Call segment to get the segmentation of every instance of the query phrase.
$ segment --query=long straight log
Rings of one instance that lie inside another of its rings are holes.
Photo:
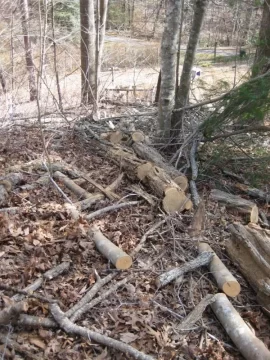
[[[59,171],[55,171],[57,172],[54,172],[53,177],[61,182],[70,190],[76,195],[81,198],[85,198],[83,199],[89,198],[93,195],[78,185],[72,180],[70,179],[65,175]]]

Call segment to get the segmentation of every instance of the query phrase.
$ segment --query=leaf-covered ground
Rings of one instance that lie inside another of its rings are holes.
[[[35,183],[45,172],[31,167],[21,171],[25,183],[11,192],[6,207],[20,207],[15,213],[0,212],[0,283],[21,289],[32,283],[45,272],[64,261],[71,262],[70,270],[50,281],[48,279],[36,293],[58,300],[62,310],[66,311],[78,302],[86,292],[97,280],[97,274],[102,278],[111,273],[117,273],[115,278],[101,289],[98,295],[103,293],[115,282],[132,275],[130,280],[90,310],[78,324],[131,345],[142,351],[159,359],[198,359],[203,360],[242,359],[209,307],[204,313],[202,318],[190,331],[180,332],[179,325],[186,315],[190,313],[205,295],[219,292],[207,268],[201,268],[185,275],[182,281],[157,289],[156,277],[164,271],[197,257],[196,240],[189,237],[187,231],[193,213],[180,214],[173,217],[166,217],[159,208],[152,208],[146,203],[109,213],[89,223],[81,216],[75,221],[61,194],[50,181],[39,184]],[[46,329],[32,329],[25,326],[8,325],[1,328],[2,335],[0,349],[3,359],[126,359],[130,358],[114,350],[80,338],[71,336],[60,330]],[[232,303],[242,316],[255,330],[257,336],[270,346],[269,321],[256,302],[254,293],[226,255],[223,247],[228,234],[223,228],[233,218],[225,210],[208,201],[207,197],[211,184],[200,183],[200,191],[205,194],[207,214],[204,236],[213,248],[237,278],[242,286],[242,292]],[[57,131],[45,131],[46,144],[50,149],[50,155],[61,159],[72,168],[81,170],[104,187],[116,179],[120,172],[119,168],[95,152],[95,146],[88,146],[68,131],[59,137]],[[5,175],[11,166],[18,166],[43,156],[43,145],[38,129],[22,129],[1,132],[0,164],[1,176]],[[96,223],[108,238],[128,253],[133,250],[147,231],[156,223],[165,218],[164,224],[148,236],[131,269],[118,273],[95,248],[87,234],[90,225]],[[29,298],[27,314],[42,318],[50,316],[48,305],[37,298]],[[132,183],[125,177],[117,192],[122,197],[134,199],[127,187]],[[0,309],[12,303],[13,291],[0,291]],[[90,211],[105,207],[113,202],[107,199],[97,203]],[[74,203],[79,200],[61,184],[58,185]],[[10,347],[5,339],[14,340],[20,345],[18,349]],[[90,192],[96,192],[92,185],[86,182],[82,185]]]

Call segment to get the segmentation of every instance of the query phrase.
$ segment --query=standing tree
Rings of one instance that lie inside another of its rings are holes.
[[[176,108],[181,108],[185,107],[188,101],[190,87],[191,73],[195,57],[196,50],[203,20],[208,0],[196,0],[194,6],[194,14],[187,47],[183,67],[180,82],[179,88],[177,90],[176,104]],[[172,123],[173,135],[174,137],[180,132],[183,115],[185,111],[181,111],[174,114],[172,118]]]
[[[80,10],[81,32],[81,95],[83,104],[93,104],[95,101],[95,75],[96,71],[95,52],[95,25],[94,4],[94,0],[80,0]]]
[[[32,101],[36,100],[37,96],[37,89],[35,77],[35,66],[33,60],[32,50],[30,37],[29,34],[29,19],[28,0],[20,0],[20,4],[21,20],[23,34],[25,53],[26,65],[28,73],[29,86],[30,96],[30,101]]]
[[[270,67],[270,0],[265,0],[264,2],[261,22],[259,34],[259,42],[256,51],[252,73],[253,76],[256,76],[267,71]]]
[[[159,128],[167,137],[170,133],[171,127],[171,119],[172,111],[174,107],[175,97],[176,71],[177,49],[179,25],[180,25],[181,4],[181,0],[168,0],[167,5],[166,21],[162,38],[161,49],[161,80],[159,102],[159,110],[158,114]]]

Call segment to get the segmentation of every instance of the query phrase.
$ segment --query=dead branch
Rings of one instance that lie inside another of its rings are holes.
[[[71,191],[76,195],[81,198],[85,198],[84,199],[91,197],[93,195],[78,185],[72,180],[70,179],[65,175],[59,171],[55,171],[57,172],[54,172],[53,177],[61,182]]]
[[[99,190],[111,200],[120,199],[120,197],[111,190],[107,188],[105,188],[92,179],[88,176],[81,173],[80,172],[80,176],[86,180],[91,184],[97,188]]]
[[[190,183],[189,181],[191,196],[195,206],[196,207],[198,206],[201,200],[197,190],[197,188],[196,184],[194,180],[190,180]]]
[[[132,191],[134,193],[148,202],[151,206],[155,206],[156,204],[156,200],[157,200],[154,196],[149,194],[145,191],[137,184],[133,184],[129,186],[128,190]]]
[[[270,359],[270,353],[262,341],[257,338],[229,301],[225,294],[221,293],[215,295],[215,301],[211,305],[212,309],[224,328],[231,339],[237,347],[245,359],[250,360],[266,360]]]
[[[9,306],[0,311],[0,325],[1,325],[15,324],[19,317],[22,312],[26,312],[28,310],[28,306],[27,302],[20,302]]]
[[[144,354],[129,345],[96,332],[87,329],[83,327],[77,325],[70,321],[61,310],[58,305],[53,304],[49,307],[53,316],[59,325],[61,329],[63,329],[66,333],[79,335],[87,340],[94,341],[98,343],[115,349],[129,355],[136,359],[141,360],[153,360],[153,357]]]
[[[205,224],[205,206],[203,201],[200,201],[200,202],[196,210],[192,220],[191,223],[189,230],[189,235],[192,237],[200,236],[203,229],[204,229]]]
[[[133,201],[129,202],[117,204],[112,205],[96,211],[86,216],[86,218],[88,221],[93,219],[94,218],[104,214],[105,213],[112,211],[113,211],[126,207],[136,205],[140,203],[139,201]]]
[[[240,284],[223,263],[208,244],[201,242],[198,247],[199,253],[208,252],[212,252],[214,256],[208,266],[211,273],[214,277],[217,283],[219,289],[221,289],[227,296],[234,297],[240,294],[241,288]]]
[[[121,270],[125,270],[131,267],[132,263],[132,258],[126,253],[117,246],[111,242],[108,238],[104,236],[97,226],[93,226],[89,231],[88,233],[90,237],[94,242],[99,252],[107,258],[117,269]]]
[[[37,328],[47,328],[51,329],[58,328],[58,324],[53,320],[48,318],[44,318],[25,314],[21,314],[17,322],[17,325],[24,327]]]
[[[98,297],[93,300],[89,303],[86,304],[75,312],[70,318],[71,321],[75,322],[81,318],[83,314],[84,314],[106,298],[114,292],[120,287],[125,284],[132,279],[134,275],[132,274],[114,284],[107,290]]]
[[[47,303],[56,302],[56,300],[52,299],[50,299],[41,295],[37,294],[33,294],[32,292],[18,289],[18,288],[13,287],[2,284],[0,284],[0,290],[3,290],[13,292],[13,293],[25,295],[27,297],[31,298],[35,298],[44,302],[49,302]]]
[[[204,311],[205,311],[206,307],[215,301],[215,295],[211,294],[207,294],[199,303],[185,318],[177,328],[179,330],[184,331],[188,331],[193,327],[195,323],[201,319]]]
[[[0,334],[0,343],[4,344],[8,347],[23,355],[25,357],[23,358],[34,360],[40,360],[40,357],[35,355],[31,352],[26,349],[23,345],[18,343],[14,340],[9,338],[9,334]],[[3,358],[4,360],[4,357]]]
[[[238,183],[233,185],[236,189],[241,191],[247,194],[252,197],[259,199],[264,202],[269,203],[270,201],[270,193],[267,193],[261,190],[256,188],[252,188],[244,184]]]
[[[209,264],[213,257],[213,253],[209,252],[203,252],[196,258],[181,266],[182,267],[175,268],[164,273],[158,277],[156,282],[158,287],[162,287],[168,284],[185,273],[196,269],[199,267],[204,266]]]
[[[86,304],[90,302],[94,297],[101,289],[101,288],[118,275],[113,273],[112,273],[102,279],[99,278],[95,284],[93,286],[84,296],[81,300],[65,313],[65,315],[69,318],[76,312]]]

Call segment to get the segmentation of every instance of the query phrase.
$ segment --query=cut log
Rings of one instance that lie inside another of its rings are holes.
[[[78,185],[72,180],[70,179],[65,175],[59,171],[56,171],[53,175],[54,178],[58,180],[62,183],[70,190],[76,195],[81,198],[87,199],[85,198],[91,198],[93,195],[88,192],[84,189]]]
[[[123,137],[123,136],[122,132],[118,130],[119,131],[111,132],[109,136],[109,141],[114,144],[119,144],[121,141]]]
[[[264,202],[269,203],[270,201],[270,193],[267,193],[259,189],[255,188],[248,187],[247,185],[239,183],[238,183],[234,185],[235,188],[247,194],[252,197],[256,198]]]
[[[211,261],[208,266],[211,273],[214,277],[217,283],[219,289],[220,289],[227,295],[231,297],[236,297],[240,293],[241,289],[239,282],[235,278],[208,244],[201,242],[198,247],[199,253],[208,252],[212,252],[214,255]]]
[[[93,226],[89,232],[89,235],[94,242],[97,248],[107,259],[111,261],[114,266],[118,269],[123,270],[130,268],[132,264],[132,258],[122,250],[114,244],[107,238],[106,238],[96,226]]]
[[[262,341],[258,339],[236,310],[232,305],[228,299],[225,294],[220,293],[215,295],[215,301],[210,305],[213,311],[226,331],[229,336],[245,359],[250,360],[270,360],[270,353]]]
[[[181,175],[174,178],[173,177],[173,181],[183,190],[181,191],[186,191],[188,187],[188,181],[186,177]]]
[[[132,140],[136,143],[141,142],[143,142],[145,140],[145,136],[143,132],[139,131],[134,131],[131,135]]]
[[[189,230],[189,234],[191,237],[195,237],[201,235],[202,230],[204,229],[205,217],[205,206],[203,201],[201,201],[198,206],[193,217]]]
[[[173,166],[169,164],[167,160],[154,148],[142,142],[134,142],[132,146],[133,149],[137,155],[145,160],[155,164],[156,166],[161,168],[173,179],[178,178],[176,177],[181,176],[185,177],[182,173]],[[185,189],[182,190],[185,191]]]
[[[181,189],[162,168],[156,166],[152,163],[141,160],[131,151],[122,147],[118,146],[108,150],[108,156],[115,162],[125,169],[129,177],[133,179],[133,180],[138,179],[148,186],[159,198],[164,199],[163,205],[166,212],[171,213],[175,211],[182,211],[186,208],[191,208],[192,204]]]
[[[269,278],[270,270],[270,230],[262,229],[258,226],[250,224],[248,227],[238,223],[235,223],[228,226],[228,229],[233,236],[226,243],[226,249],[233,262],[238,265],[240,270],[244,276],[246,278],[257,294],[257,301],[270,312],[270,276]]]
[[[239,196],[234,195],[221,191],[217,189],[215,189],[211,191],[210,197],[214,200],[220,202],[224,204],[229,208],[231,208],[235,209],[241,213],[243,214],[247,214],[249,222],[253,223],[257,223],[258,221],[259,214],[257,205],[251,201],[244,199]]]

